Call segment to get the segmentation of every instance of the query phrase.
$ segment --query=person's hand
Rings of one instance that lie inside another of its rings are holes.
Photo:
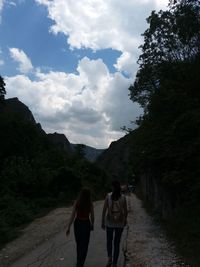
[[[70,228],[67,228],[66,233],[66,235],[67,237],[70,233]]]
[[[105,223],[101,223],[103,224],[101,226],[104,231],[105,229]]]

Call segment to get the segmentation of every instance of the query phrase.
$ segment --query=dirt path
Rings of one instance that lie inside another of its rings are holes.
[[[70,235],[66,238],[65,234],[66,224],[69,218],[71,212],[71,208],[61,208],[53,211],[44,217],[36,220],[25,229],[22,236],[10,243],[0,252],[0,266],[3,267],[74,267],[76,263],[76,250],[73,231],[73,226]],[[85,266],[88,267],[102,267],[106,265],[107,258],[106,251],[106,233],[101,228],[101,215],[103,202],[101,201],[95,203],[95,230],[91,234],[89,249]],[[118,267],[123,267],[124,263],[124,257],[121,249]],[[124,243],[123,239],[126,235],[126,231],[124,231],[122,242],[122,246]]]
[[[129,203],[130,207],[130,211],[128,221],[129,226],[127,244],[127,255],[126,267],[170,267],[189,266],[184,264],[180,257],[177,256],[174,246],[168,241],[165,234],[159,226],[154,223],[152,218],[145,211],[142,206],[142,202],[134,195],[131,195]]]
[[[5,248],[0,251],[0,266],[6,267],[10,265],[19,258],[33,250],[41,244],[49,240],[53,236],[63,230],[72,208],[60,208],[54,210],[44,217],[39,218],[35,220],[28,226],[23,230],[21,236],[13,241],[7,244]]]
[[[21,237],[8,244],[4,249],[0,251],[0,267],[75,267],[75,245],[73,228],[68,238],[65,237],[65,228],[71,212],[71,208],[60,208],[50,212],[47,216],[37,219],[24,229]],[[165,235],[161,228],[153,222],[153,220],[145,211],[142,207],[142,202],[134,195],[127,197],[129,210],[128,225],[124,231],[121,246],[121,252],[118,267],[124,267],[124,250],[126,257],[125,267],[186,267],[182,260],[176,255],[173,245],[167,240]],[[105,234],[100,226],[102,206],[102,200],[95,203],[95,230],[91,235],[89,250],[85,267],[103,267],[106,263],[106,245]]]

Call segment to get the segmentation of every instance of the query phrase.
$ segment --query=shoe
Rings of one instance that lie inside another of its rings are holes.
[[[117,265],[115,264],[113,264],[112,267],[117,267]]]

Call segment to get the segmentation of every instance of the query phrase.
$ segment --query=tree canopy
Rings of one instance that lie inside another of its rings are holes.
[[[141,47],[142,51],[138,61],[139,67],[134,84],[129,88],[131,99],[139,103],[144,109],[144,113],[138,122],[138,128],[131,132],[132,137],[133,151],[132,155],[133,169],[138,177],[153,177],[156,181],[168,194],[169,202],[174,212],[172,220],[174,229],[176,227],[176,235],[179,239],[185,255],[189,253],[188,245],[190,243],[193,251],[192,260],[192,266],[199,266],[200,262],[199,252],[200,242],[200,222],[199,218],[200,210],[199,206],[200,196],[200,89],[200,77],[199,73],[200,67],[200,1],[186,0],[184,1],[170,1],[169,9],[166,11],[152,12],[150,16],[147,20],[149,26],[143,35],[144,37],[144,43]],[[156,198],[155,193],[152,188],[150,199],[154,202]]]
[[[5,86],[5,84],[4,79],[0,76],[0,102],[2,99],[3,101],[6,93]]]
[[[200,12],[200,6],[199,1],[180,1],[178,4],[177,1],[170,1],[169,10],[165,11],[160,10],[157,14],[154,10],[151,15],[147,20],[149,27],[144,33],[144,43],[141,47],[142,51],[138,61],[139,67],[134,84],[130,88],[130,95],[132,100],[138,102],[143,107],[145,112],[147,112],[151,97],[156,92],[157,92],[162,85],[166,73],[166,69],[169,69],[171,64],[176,64],[177,68],[181,67],[181,62],[190,62],[198,56],[200,52],[200,18],[199,20]],[[185,75],[185,73],[182,74],[180,69],[179,75]]]

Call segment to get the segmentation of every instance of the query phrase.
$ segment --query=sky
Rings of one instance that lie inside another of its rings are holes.
[[[167,9],[168,0],[44,0],[0,0],[0,74],[5,80],[7,93],[6,98],[16,97],[29,107],[37,121],[47,133],[64,133],[71,143],[81,143],[98,148],[107,148],[111,142],[120,138],[126,134],[121,128],[124,126],[132,128],[136,127],[133,122],[142,112],[140,106],[129,99],[129,86],[133,83],[138,67],[137,60],[141,52],[138,47],[143,43],[142,34],[148,27],[146,20],[152,10]]]

